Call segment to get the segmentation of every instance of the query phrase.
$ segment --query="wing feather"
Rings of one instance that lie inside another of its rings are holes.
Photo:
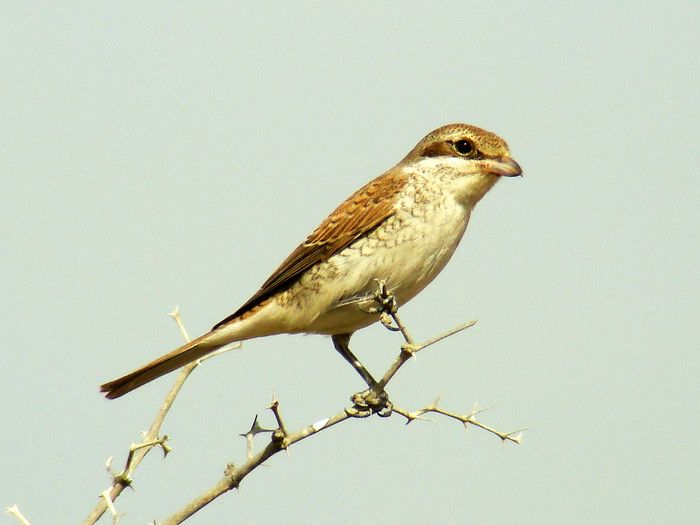
[[[213,330],[241,316],[279,291],[293,284],[310,268],[326,260],[362,236],[369,233],[394,214],[394,200],[405,184],[405,175],[399,171],[392,170],[376,178],[358,190],[332,212],[282,263],[265,282],[259,290],[235,312],[215,325]]]

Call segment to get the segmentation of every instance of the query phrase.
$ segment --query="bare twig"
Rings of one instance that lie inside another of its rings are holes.
[[[459,325],[451,329],[444,333],[419,344],[414,343],[397,314],[393,312],[392,317],[404,336],[406,344],[402,345],[402,350],[395,360],[375,387],[377,393],[382,391],[388,383],[408,359],[413,356],[418,352],[437,342],[475,325],[477,321],[473,320]]]
[[[395,360],[378,383],[373,388],[375,394],[379,394],[407,360],[421,350],[433,344],[475,325],[477,321],[473,320],[459,325],[451,329],[444,333],[427,340],[417,345],[398,315],[393,294],[386,287],[386,283],[381,280],[377,280],[378,288],[375,298],[379,305],[384,309],[382,313],[389,315],[396,325],[395,329],[388,320],[383,320],[382,324],[389,329],[395,331],[400,331],[404,338],[407,344],[402,345],[402,350]]]
[[[258,416],[256,415],[250,429],[245,433],[240,435],[246,439],[247,447],[247,459],[250,460],[253,456],[253,440],[255,436],[260,433],[271,432],[275,431],[272,429],[266,429],[260,426],[258,422]]]
[[[167,443],[167,436],[159,437],[160,428],[172,405],[185,382],[193,370],[204,360],[225,351],[239,348],[241,344],[235,344],[208,355],[183,367],[175,382],[167,394],[150,427],[143,435],[142,443],[131,446],[124,469],[121,473],[113,475],[112,486],[101,493],[99,502],[84,521],[82,525],[92,525],[109,509],[113,517],[117,516],[114,502],[126,487],[130,486],[132,480],[131,475],[149,451],[155,446],[160,446],[166,455],[169,450]],[[176,322],[186,342],[190,341],[189,337],[180,316],[179,309],[177,306],[174,311],[169,314]]]
[[[341,412],[331,417],[323,419],[292,434],[281,430],[281,417],[279,417],[279,402],[275,399],[270,407],[280,425],[270,441],[264,449],[255,455],[251,455],[252,445],[249,449],[248,461],[238,468],[229,463],[223,477],[207,490],[182,508],[164,520],[162,525],[172,525],[179,524],[216,499],[230,490],[238,488],[242,480],[255,469],[272,456],[298,442],[335,425],[354,418],[349,415],[348,411]],[[407,419],[407,424],[418,419],[423,419],[423,413],[434,412],[459,420],[466,426],[470,424],[474,425],[500,437],[504,441],[511,441],[520,444],[520,431],[506,433],[498,431],[478,421],[474,417],[480,410],[475,409],[468,415],[459,415],[439,408],[436,401],[432,404],[415,412],[409,412],[394,406],[394,411]]]
[[[16,504],[11,507],[6,507],[6,512],[12,516],[22,525],[31,525],[29,521],[23,516]]]
[[[246,476],[272,456],[298,442],[353,417],[353,409],[346,409],[292,433],[287,429],[281,414],[279,401],[274,397],[268,408],[272,411],[278,427],[272,431],[259,426],[257,415],[249,432],[241,434],[247,441],[247,461],[239,467],[229,462],[222,478],[206,491],[166,519],[163,524],[176,524],[180,523],[223,494],[238,487]],[[379,281],[375,300],[379,306],[372,313],[380,313],[382,324],[391,330],[401,332],[405,341],[398,356],[378,383],[371,388],[375,395],[379,395],[405,362],[418,352],[435,343],[473,326],[476,320],[461,324],[440,335],[418,344],[413,339],[397,313],[396,302],[392,294],[388,291],[384,282]],[[125,471],[115,476],[112,489],[103,492],[103,501],[93,512],[98,518],[109,506],[114,517],[118,516],[112,502],[131,481],[130,475],[146,454],[153,446],[161,446],[167,454],[167,435],[159,439],[158,434],[162,422],[185,380],[198,363],[214,353],[186,366],[166,398],[151,428],[146,432],[142,443],[131,446]],[[469,414],[460,414],[439,408],[439,399],[431,404],[413,412],[394,406],[393,411],[405,418],[407,424],[419,419],[425,420],[425,413],[436,413],[459,421],[466,427],[473,425],[497,436],[502,440],[520,443],[521,431],[511,432],[501,432],[478,421],[475,416],[481,411],[475,406]],[[258,453],[254,453],[253,442],[255,436],[264,432],[272,432],[270,440]],[[187,341],[189,338],[176,309],[172,314]],[[89,519],[84,523],[95,523]]]
[[[253,454],[253,436],[260,432],[257,428],[257,416],[250,431],[245,435],[247,442],[247,461],[238,468],[229,463],[223,477],[205,492],[165,520],[163,525],[171,525],[180,523],[220,496],[233,489],[238,488],[244,478],[270,457],[294,444],[334,425],[350,419],[353,412],[349,409],[310,425],[292,434],[286,428],[281,414],[279,401],[275,397],[268,408],[272,411],[278,426],[265,448],[257,454]],[[396,312],[395,301],[383,282],[379,281],[376,298],[382,318],[382,322],[388,329],[401,332],[406,342],[402,347],[399,355],[376,386],[376,393],[380,393],[408,358],[423,349],[439,341],[475,325],[476,321],[464,323],[438,336],[429,339],[417,345]],[[520,443],[520,436],[514,436],[515,433],[502,433],[476,420],[475,416],[478,412],[475,408],[470,414],[460,415],[439,408],[437,399],[433,404],[412,413],[394,406],[393,410],[407,419],[407,424],[417,419],[426,419],[422,416],[429,412],[435,412],[461,421],[465,426],[474,425],[496,435],[504,440]]]
[[[431,404],[416,411],[410,412],[398,407],[394,406],[393,411],[406,418],[406,425],[416,420],[424,420],[428,419],[422,416],[427,413],[437,413],[462,422],[466,429],[470,425],[478,427],[488,432],[497,436],[503,441],[509,441],[520,444],[522,440],[522,432],[526,429],[521,429],[509,432],[502,432],[480,422],[474,417],[479,413],[487,409],[485,408],[478,409],[476,402],[471,412],[467,414],[459,414],[449,411],[443,409],[438,406],[439,398]]]
[[[285,436],[284,440],[275,439],[274,434],[267,446],[239,467],[229,464],[224,476],[211,487],[184,507],[164,520],[161,525],[172,525],[180,523],[214,500],[232,489],[236,489],[244,478],[273,455],[304,439],[344,421],[352,418],[343,410],[337,414],[307,426],[292,434],[288,434],[279,428],[280,434]],[[279,402],[273,401],[269,408],[274,412],[276,418],[279,413]]]
[[[279,427],[272,433],[272,441],[278,443],[280,447],[286,450],[290,445],[288,433],[279,408],[279,402],[273,395],[273,400],[268,408],[272,411]]]

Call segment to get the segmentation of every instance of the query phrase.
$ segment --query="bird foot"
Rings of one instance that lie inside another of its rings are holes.
[[[372,300],[374,304],[372,306],[366,307],[358,306],[361,310],[369,314],[382,314],[382,321],[386,326],[385,317],[389,318],[389,324],[391,324],[390,315],[395,313],[398,308],[398,304],[394,294],[388,290],[385,280],[375,279],[378,287],[376,291],[367,298]]]
[[[378,288],[375,292],[374,299],[378,306],[378,311],[382,313],[391,314],[395,313],[398,309],[398,305],[394,294],[390,291],[388,289],[385,281],[377,279]]]
[[[387,393],[383,390],[377,393],[370,388],[362,392],[358,392],[351,397],[354,406],[346,410],[350,416],[363,418],[375,414],[381,417],[389,417],[393,409],[393,405],[389,399]]]

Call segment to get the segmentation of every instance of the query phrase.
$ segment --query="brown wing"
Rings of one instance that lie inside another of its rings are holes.
[[[326,260],[363,235],[371,231],[394,213],[394,198],[405,183],[405,176],[400,172],[389,171],[373,180],[358,190],[332,212],[301,245],[292,252],[254,295],[235,312],[215,325],[213,330],[240,316],[277,292],[299,279],[304,272],[316,264]]]

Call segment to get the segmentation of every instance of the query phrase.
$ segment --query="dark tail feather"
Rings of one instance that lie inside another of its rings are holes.
[[[212,336],[213,332],[210,332],[157,359],[146,365],[122,377],[101,385],[100,391],[105,393],[105,398],[112,399],[120,397],[141,386],[181,367],[227,344]]]

